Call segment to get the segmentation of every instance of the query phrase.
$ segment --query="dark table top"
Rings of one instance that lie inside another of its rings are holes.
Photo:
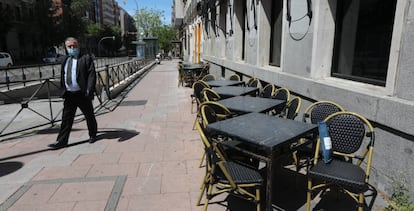
[[[251,112],[264,113],[280,106],[284,106],[285,102],[284,100],[257,97],[245,96],[235,96],[237,97],[233,97],[218,101],[221,104],[225,106],[232,111],[240,114],[241,113],[249,113]]]
[[[259,89],[256,87],[251,87],[233,86],[224,86],[220,87],[214,87],[213,90],[217,92],[222,98],[227,98],[236,96],[240,96],[252,94],[258,91]]]
[[[183,64],[183,69],[186,70],[198,70],[204,68],[204,65],[202,64],[197,64],[193,63],[195,64]]]
[[[206,81],[206,83],[212,87],[231,86],[235,86],[244,84],[244,82],[242,81],[223,80],[213,80],[211,81]]]
[[[247,114],[216,122],[207,125],[207,129],[213,132],[237,138],[240,141],[260,148],[266,152],[270,153],[283,146],[289,145],[299,138],[309,134],[309,133],[317,131],[317,125],[302,122],[293,120],[275,117],[260,113],[249,113]]]

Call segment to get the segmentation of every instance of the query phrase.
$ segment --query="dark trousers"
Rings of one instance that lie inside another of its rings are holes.
[[[65,96],[62,117],[62,122],[58,137],[57,136],[57,141],[61,143],[68,143],[70,132],[71,131],[77,107],[79,107],[86,119],[90,137],[96,137],[97,131],[97,123],[95,118],[93,106],[92,101],[79,92],[72,93],[68,92]]]

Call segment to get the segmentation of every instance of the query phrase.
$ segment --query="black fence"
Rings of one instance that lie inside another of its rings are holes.
[[[59,95],[60,73],[60,64],[52,64],[39,67],[23,67],[0,70],[1,74],[0,87],[0,97],[2,116],[0,120],[0,137],[4,137],[43,126],[49,125],[53,126],[57,122],[61,120],[61,114],[63,107],[62,100]],[[109,101],[114,98],[124,89],[131,84],[134,80],[152,67],[152,60],[143,60],[131,59],[115,64],[106,64],[102,67],[97,68],[96,72],[97,76],[96,90],[94,104],[95,112],[106,106]]]

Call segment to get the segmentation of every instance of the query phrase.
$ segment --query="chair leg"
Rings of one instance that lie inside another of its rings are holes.
[[[204,177],[201,185],[201,189],[200,187],[201,191],[197,202],[197,206],[200,206],[202,197],[203,197],[206,187],[206,183],[207,177],[206,179],[207,175],[204,176],[206,177]]]
[[[196,124],[198,120],[198,116],[197,115],[193,124],[192,130],[195,130],[196,128]]]
[[[257,188],[256,191],[256,198],[257,202],[256,206],[256,210],[259,211],[261,210],[261,202],[260,204],[261,200],[260,193],[260,188]]]
[[[363,193],[359,193],[359,200],[358,207],[358,211],[363,211],[364,209],[363,210],[364,200],[364,194]]]
[[[199,164],[199,168],[201,168],[203,165],[205,159],[205,155],[206,155],[204,151],[203,154]]]
[[[192,98],[191,105],[191,114],[194,113],[194,108],[193,110],[194,104],[194,102]]]
[[[210,183],[209,185],[206,197],[204,204],[203,211],[207,211],[207,209],[209,202],[210,199],[209,199],[212,193],[213,187],[212,183],[211,185]]]
[[[310,179],[308,179],[308,183],[307,198],[306,211],[310,211],[311,199],[312,184],[312,180]]]

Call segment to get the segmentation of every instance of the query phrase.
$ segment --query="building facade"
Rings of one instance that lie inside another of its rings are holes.
[[[44,55],[44,46],[41,46],[39,41],[44,36],[37,29],[32,26],[28,26],[27,18],[33,18],[36,13],[35,8],[35,3],[38,1],[30,0],[0,0],[0,13],[1,20],[0,25],[2,29],[0,33],[0,50],[11,54],[16,64],[24,64],[28,61],[39,61]],[[84,16],[92,23],[96,23],[102,26],[119,26],[122,30],[122,38],[128,32],[135,31],[134,20],[126,11],[119,7],[118,3],[114,0],[93,0],[91,8],[84,12]],[[62,4],[62,0],[53,0],[51,11],[53,11],[55,17],[59,17],[65,12]],[[97,49],[96,43],[89,48],[93,49]],[[27,32],[30,28],[31,32]]]
[[[211,72],[219,76],[226,77],[234,72],[242,75],[245,81],[251,77],[257,77],[265,83],[272,83],[278,86],[288,88],[292,93],[305,99],[304,108],[313,101],[326,100],[337,102],[347,110],[359,113],[367,118],[375,125],[376,137],[373,165],[370,181],[378,190],[391,194],[393,180],[403,182],[412,193],[414,189],[414,170],[412,162],[414,158],[414,84],[413,66],[414,62],[414,0],[367,0],[361,1],[321,0],[317,1],[295,0],[276,1],[272,0],[215,0],[191,1],[185,1],[183,34],[181,38],[184,48],[185,60],[197,62],[201,60],[211,64]]]
[[[115,0],[100,0],[99,9],[100,7],[100,22],[102,25],[113,26],[119,26],[119,16],[120,12],[118,4]]]

